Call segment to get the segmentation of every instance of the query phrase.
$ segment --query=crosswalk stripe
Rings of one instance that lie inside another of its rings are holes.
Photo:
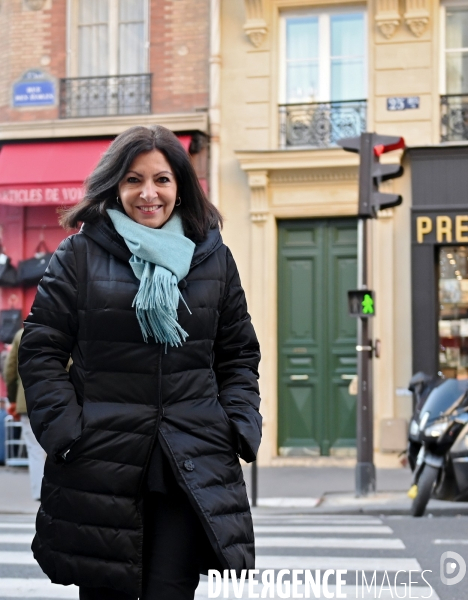
[[[365,526],[349,525],[292,525],[288,526],[278,525],[258,525],[254,527],[255,533],[263,534],[266,533],[276,533],[280,534],[287,533],[309,534],[314,533],[329,533],[352,534],[358,533],[373,534],[392,534],[393,532],[389,526],[381,525],[374,526],[363,525]]]
[[[341,591],[346,598],[350,599],[369,599],[380,598],[384,600],[395,598],[395,591],[383,588],[381,594],[378,586],[376,597],[373,587],[370,591],[364,586],[359,586],[347,585],[341,587]],[[418,599],[428,598],[431,590],[426,586],[411,586],[411,598]],[[204,600],[208,598],[208,581],[202,581],[197,589],[195,596],[195,600]],[[312,593],[308,596],[305,595],[305,586],[298,586],[298,595],[295,597],[314,597]],[[250,598],[247,584],[243,591],[241,598],[246,599]],[[334,594],[330,597],[335,597],[336,590],[336,586],[332,585],[328,586],[330,594]],[[432,590],[431,600],[440,600],[436,592]],[[230,586],[230,590],[229,599],[235,598],[232,586]],[[253,590],[257,593],[261,593],[262,587],[259,585]],[[225,598],[222,591],[218,598]],[[275,592],[274,599],[280,598]],[[293,597],[291,593],[290,597]]]
[[[261,569],[332,569],[336,570],[341,569],[364,571],[380,571],[395,572],[399,570],[408,570],[421,571],[421,567],[417,559],[411,558],[375,557],[359,557],[317,556],[279,555],[265,555],[259,554],[256,558],[256,568]]]
[[[35,529],[35,525],[32,521],[32,523],[15,523],[4,522],[0,523],[0,529],[24,529],[33,530]]]
[[[405,546],[400,539],[386,538],[343,538],[325,537],[321,538],[317,537],[264,537],[260,536],[255,538],[255,544],[257,548],[265,547],[304,548],[337,548],[360,549],[405,549]]]
[[[286,524],[317,524],[358,525],[378,525],[383,523],[381,519],[377,518],[361,517],[341,517],[337,516],[329,517],[324,515],[323,517],[314,516],[306,517],[302,516],[278,515],[274,517],[271,515],[254,515],[253,518],[254,523],[263,524],[270,521],[272,525],[280,521]]]
[[[278,508],[315,508],[320,502],[320,498],[302,497],[272,497],[268,498],[260,498],[257,502],[258,507]],[[251,504],[251,500],[249,497],[249,501]]]
[[[37,565],[35,560],[31,551],[27,552],[17,551],[0,551],[0,565]]]
[[[36,598],[59,599],[78,599],[79,592],[77,586],[64,586],[52,584],[48,579],[38,578],[25,579],[3,578],[0,581],[0,597],[9,598]]]
[[[33,534],[14,533],[8,534],[0,534],[0,544],[30,544],[33,538]]]

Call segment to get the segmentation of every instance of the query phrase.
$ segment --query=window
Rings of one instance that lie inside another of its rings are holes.
[[[445,71],[442,78],[443,93],[448,94],[468,94],[468,4],[455,3],[455,4],[450,3],[442,7],[446,17],[442,19],[444,28],[443,33],[445,57],[443,67]]]
[[[356,10],[337,10],[326,12],[311,12],[299,14],[284,14],[282,21],[283,45],[283,59],[281,95],[280,102],[286,103],[341,101],[363,99],[367,96],[366,75],[366,21],[364,12]]]
[[[69,46],[70,50],[69,77],[93,77],[145,73],[147,69],[147,0],[70,0],[69,29]]]

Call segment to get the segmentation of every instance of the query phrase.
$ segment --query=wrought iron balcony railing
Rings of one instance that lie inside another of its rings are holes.
[[[93,117],[119,115],[150,114],[151,110],[151,74],[136,74],[113,76],[66,78],[60,80],[60,99],[59,112],[60,118]]]
[[[468,140],[468,94],[464,95],[457,95],[452,94],[441,96],[441,142],[454,141],[463,141]]]
[[[280,149],[295,147],[309,147],[322,148],[335,146],[340,138],[359,136],[366,128],[367,100],[353,100],[351,101],[337,101],[302,104],[287,104],[279,105],[279,145]]]

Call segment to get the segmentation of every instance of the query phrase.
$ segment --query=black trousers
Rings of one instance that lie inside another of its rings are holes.
[[[140,600],[193,600],[199,581],[200,566],[207,561],[216,568],[217,560],[198,517],[181,488],[172,488],[168,494],[147,491],[145,500],[144,537],[143,594]],[[138,600],[128,594],[105,588],[96,588],[80,587],[79,600]]]

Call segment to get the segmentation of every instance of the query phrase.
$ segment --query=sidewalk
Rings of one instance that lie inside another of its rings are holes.
[[[407,468],[376,468],[377,493],[364,498],[355,498],[355,473],[353,461],[348,459],[342,461],[343,466],[335,459],[329,467],[324,459],[319,461],[320,466],[287,466],[283,460],[281,466],[265,467],[258,467],[258,502],[256,512],[281,513],[287,512],[317,514],[381,514],[408,515],[412,501],[405,495],[411,484],[411,471]],[[31,499],[27,469],[0,467],[0,514],[18,514],[33,515],[37,512],[39,503]],[[428,506],[427,514],[442,515],[468,514],[468,503],[456,503],[431,500]],[[243,466],[248,495],[251,496],[251,466]]]
[[[258,493],[257,511],[288,512],[299,512],[311,514],[368,514],[409,515],[411,504],[407,492],[411,484],[412,474],[409,468],[376,468],[376,493],[363,498],[356,498],[355,493],[355,471],[353,461],[345,460],[346,466],[293,467],[279,466],[258,468],[257,495]],[[468,503],[460,503],[431,500],[425,513],[440,516],[447,515],[468,514]],[[249,497],[251,497],[251,466],[243,467]]]
[[[18,467],[12,468],[0,466],[0,514],[36,514],[39,507],[39,502],[32,499],[30,489],[28,469],[23,467]]]

